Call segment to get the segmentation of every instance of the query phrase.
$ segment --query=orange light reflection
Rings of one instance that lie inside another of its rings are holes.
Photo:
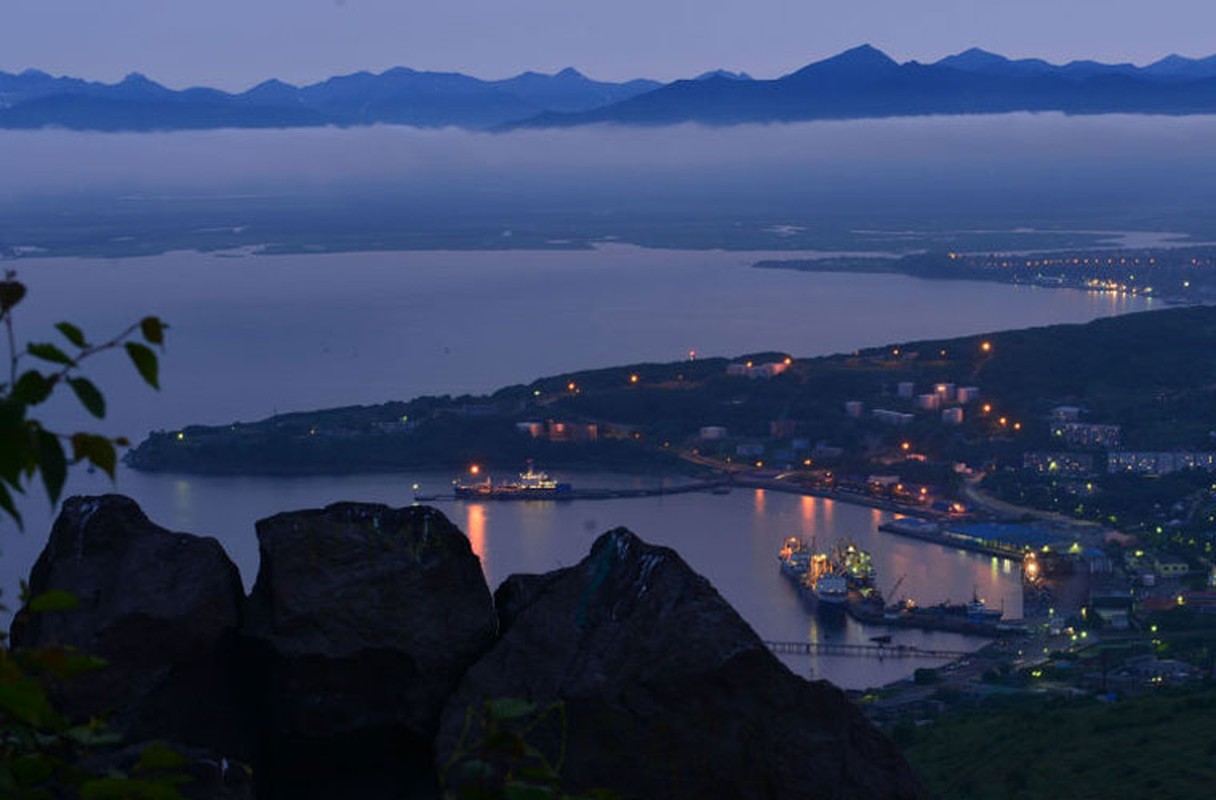
[[[480,503],[466,503],[467,514],[465,527],[472,551],[483,561],[483,571],[485,568],[486,522],[486,512],[485,505]]]

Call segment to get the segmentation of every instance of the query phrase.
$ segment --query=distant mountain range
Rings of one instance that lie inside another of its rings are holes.
[[[0,129],[57,127],[99,131],[196,129],[232,127],[289,127],[334,125],[396,124],[423,127],[452,126],[478,129],[533,117],[542,113],[575,113],[610,105],[662,86],[648,79],[617,83],[593,81],[571,67],[551,75],[527,72],[506,80],[486,81],[456,73],[424,72],[398,67],[379,74],[360,72],[301,87],[270,79],[238,95],[204,87],[173,91],[139,74],[131,74],[117,84],[96,83],[29,70],[16,75],[0,72]]]
[[[423,72],[400,67],[378,74],[360,72],[301,87],[270,80],[237,94],[206,88],[172,90],[136,73],[115,84],[102,84],[30,70],[16,75],[0,72],[0,128],[62,128],[105,131],[389,124],[499,130],[523,127],[564,127],[589,124],[657,125],[693,122],[713,125],[939,114],[973,114],[1030,111],[1185,114],[1216,113],[1216,56],[1196,60],[1173,55],[1146,66],[1078,61],[1056,66],[1039,59],[1013,60],[975,48],[927,65],[912,61],[901,64],[865,44],[773,80],[755,80],[746,73],[718,70],[668,84],[642,79],[619,83],[593,81],[571,67],[551,75],[529,72],[508,79],[487,81],[456,73]]]

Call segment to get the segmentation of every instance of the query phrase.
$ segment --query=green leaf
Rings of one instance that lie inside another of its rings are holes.
[[[146,771],[155,771],[162,772],[180,769],[188,763],[188,759],[162,742],[153,742],[141,752],[136,770],[141,772]]]
[[[73,594],[64,590],[52,589],[29,600],[28,609],[34,613],[41,613],[74,609],[79,605],[79,599]]]
[[[36,370],[28,370],[19,377],[13,389],[12,396],[27,405],[37,405],[49,398],[54,386],[54,381],[48,378]]]
[[[504,787],[504,797],[508,800],[552,800],[556,794],[552,788],[513,780],[507,782]]]
[[[143,380],[154,388],[159,390],[158,379],[158,361],[154,352],[144,344],[129,342],[123,345]]]
[[[103,729],[98,730],[88,725],[79,725],[65,731],[65,735],[73,741],[87,747],[97,747],[111,745],[120,743],[123,738],[121,734]]]
[[[13,759],[11,763],[13,777],[19,786],[34,787],[48,780],[54,774],[53,761],[46,755],[42,753],[32,753]]]
[[[0,509],[3,509],[15,522],[19,529],[23,529],[23,520],[15,505],[14,501],[7,488],[3,483],[0,483]]]
[[[109,439],[99,435],[84,433],[76,433],[71,438],[73,450],[73,458],[76,462],[86,458],[90,463],[104,471],[114,480],[117,457],[114,445]]]
[[[515,775],[520,779],[548,785],[557,785],[560,781],[560,777],[554,769],[543,762],[543,756],[541,762],[536,764],[521,766],[515,770]]]
[[[66,321],[56,323],[55,328],[68,339],[68,341],[77,347],[82,349],[89,346],[80,328]]]
[[[81,800],[181,800],[182,795],[173,786],[158,782],[113,776],[107,776],[87,781],[81,786],[80,793]]]
[[[42,686],[38,681],[23,674],[14,663],[8,661],[0,672],[0,714],[18,722],[30,725],[41,730],[50,729],[58,725],[60,721],[51,704]]]
[[[87,378],[80,377],[67,379],[69,384],[84,407],[94,416],[98,418],[104,418],[106,411],[105,399],[101,392]]]
[[[0,312],[6,312],[15,306],[22,300],[26,293],[26,289],[24,285],[17,281],[13,280],[4,280],[0,282]]]
[[[22,474],[33,460],[31,430],[24,417],[25,405],[12,398],[0,400],[0,440],[3,444],[0,448],[0,479],[20,491],[19,482]]]
[[[520,698],[504,697],[490,700],[486,702],[487,713],[491,719],[502,720],[518,719],[533,714],[536,710],[536,705]]]
[[[36,439],[38,448],[37,461],[47,493],[52,505],[57,502],[67,477],[67,461],[58,437],[47,431],[39,428],[36,433]]]
[[[142,319],[140,323],[141,331],[145,339],[152,344],[163,345],[163,332],[168,326],[163,323],[158,317],[150,316]]]
[[[43,360],[66,365],[74,364],[73,360],[55,345],[50,343],[28,343],[27,350],[30,355]]]

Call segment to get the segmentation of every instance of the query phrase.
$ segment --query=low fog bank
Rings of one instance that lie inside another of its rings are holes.
[[[824,215],[849,217],[849,225],[893,221],[950,224],[941,215],[960,214],[970,223],[1006,219],[1010,226],[1063,216],[1062,224],[1114,217],[1124,220],[1193,215],[1216,199],[1216,117],[1066,116],[1058,114],[1017,114],[1000,116],[934,117],[712,128],[690,125],[660,128],[605,127],[495,134],[396,127],[199,131],[150,134],[92,134],[56,130],[0,132],[0,204],[26,213],[54,211],[77,202],[95,203],[102,214],[107,204],[201,204],[210,208],[332,208],[369,200],[402,210],[459,216],[531,213],[537,215],[641,213],[663,215],[719,214],[785,216],[796,222]]]

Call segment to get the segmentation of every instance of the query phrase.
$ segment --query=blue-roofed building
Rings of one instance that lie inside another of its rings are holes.
[[[983,522],[951,525],[943,531],[944,536],[964,544],[976,544],[992,548],[1021,551],[1032,550],[1036,551],[1067,552],[1073,545],[1073,541],[1059,533],[1043,527],[1022,523]]]

